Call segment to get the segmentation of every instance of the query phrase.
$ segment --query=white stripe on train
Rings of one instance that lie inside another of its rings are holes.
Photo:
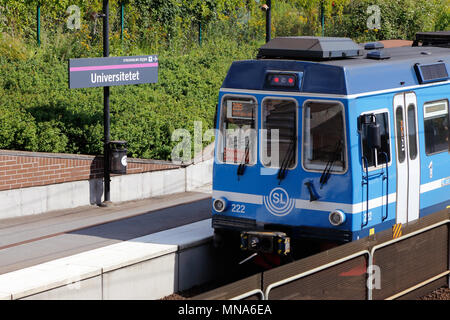
[[[306,209],[318,211],[327,211],[329,212],[338,209],[350,214],[357,214],[366,211],[366,200],[355,204],[349,204],[336,202],[318,201],[320,200],[312,201],[300,199],[295,199],[295,208],[300,209]],[[230,201],[237,202],[262,205],[263,203],[263,196],[253,194],[232,192],[213,190],[213,198],[218,198],[223,197]],[[420,193],[422,194],[445,186],[450,185],[450,177],[440,179],[424,184],[420,185]],[[386,196],[382,196],[369,200],[369,210],[385,205],[386,200]],[[389,204],[396,203],[396,194],[395,192],[388,195]]]

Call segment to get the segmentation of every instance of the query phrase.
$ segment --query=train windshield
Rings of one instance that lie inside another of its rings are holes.
[[[221,142],[219,160],[225,163],[232,164],[254,164],[256,161],[256,118],[257,104],[256,100],[252,98],[234,97],[227,97],[223,99],[221,113],[220,132],[221,136],[220,140]]]
[[[262,162],[264,166],[280,168],[292,168],[296,166],[297,144],[297,105],[295,101],[290,99],[273,99],[269,98],[263,100],[262,107],[262,139],[261,143],[262,149]]]
[[[321,171],[328,167],[330,172],[342,172],[346,170],[345,159],[345,135],[344,112],[343,107],[340,103],[334,102],[328,102],[310,101],[305,103],[303,110],[303,165],[305,169],[313,171]]]

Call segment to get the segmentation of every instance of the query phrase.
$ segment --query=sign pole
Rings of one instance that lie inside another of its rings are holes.
[[[109,204],[110,200],[110,181],[109,154],[110,132],[110,108],[109,104],[110,92],[110,87],[105,85],[104,90],[104,202]],[[109,57],[109,0],[103,0],[103,57]]]
[[[322,0],[321,3],[321,23],[322,33],[322,37],[324,37],[324,30],[325,14],[325,10],[324,1]]]
[[[98,16],[103,17],[103,57],[99,58],[89,58],[69,59],[69,88],[73,89],[77,88],[100,87],[104,87],[104,106],[103,110],[104,130],[104,200],[101,206],[108,206],[111,204],[110,191],[111,173],[122,173],[111,167],[110,159],[112,159],[111,155],[117,155],[117,152],[113,153],[111,149],[110,132],[110,86],[150,83],[157,83],[158,79],[158,68],[159,64],[157,55],[134,56],[124,57],[109,57],[109,0],[103,0],[103,13]],[[121,164],[126,167],[126,161]]]
[[[40,11],[41,5],[40,0],[37,4],[36,18],[37,22],[37,43],[39,47],[41,43],[40,36],[40,31],[41,27],[40,23],[41,17],[40,19],[41,14]]]
[[[125,6],[123,1],[121,1],[121,40],[123,43],[124,35],[124,6]]]
[[[267,7],[266,12],[266,43],[270,41],[271,39],[271,4],[271,0],[267,0],[266,3]]]

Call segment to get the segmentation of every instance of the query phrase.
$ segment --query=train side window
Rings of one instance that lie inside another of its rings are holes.
[[[416,133],[417,135],[416,124],[415,106],[414,104],[410,104],[407,109],[408,127],[409,152],[409,157],[412,161],[413,160],[417,157],[417,142]]]
[[[364,125],[361,129],[362,155],[367,159],[368,163],[368,167],[376,167],[380,165],[385,165],[386,161],[383,153],[386,153],[388,162],[389,163],[391,159],[390,146],[389,118],[388,112],[379,112],[374,114],[376,118],[376,123],[380,125],[381,143],[381,149],[377,150],[375,158],[375,152],[369,148],[367,138],[368,133],[367,132],[368,126]],[[363,162],[364,168],[365,166]]]
[[[228,164],[256,164],[256,148],[257,144],[256,135],[257,101],[253,98],[226,96],[222,102],[220,128],[219,160]]]
[[[306,170],[319,171],[324,170],[327,166],[331,168],[329,172],[344,172],[346,169],[346,149],[344,109],[342,104],[334,102],[328,102],[310,101],[305,103],[303,110],[303,151],[302,155],[303,161],[303,165]]]
[[[397,140],[397,150],[399,164],[404,162],[406,157],[405,147],[405,131],[403,115],[403,111],[401,106],[398,106],[396,110],[396,124],[397,132],[396,136]]]
[[[264,166],[280,168],[281,166],[292,169],[296,166],[297,152],[297,102],[291,99],[276,99],[268,98],[263,100],[262,107],[262,118],[261,161]]]
[[[425,150],[427,155],[443,152],[449,150],[449,123],[448,100],[441,100],[439,101],[429,102],[424,104],[424,117],[425,139]]]

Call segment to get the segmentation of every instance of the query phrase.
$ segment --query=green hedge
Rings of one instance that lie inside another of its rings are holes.
[[[110,0],[111,14],[111,56],[159,54],[160,60],[159,82],[155,84],[117,87],[111,87],[111,129],[112,139],[128,140],[129,144],[129,156],[169,160],[172,148],[171,135],[174,129],[184,128],[193,133],[195,121],[201,121],[205,130],[212,127],[218,91],[232,61],[253,58],[265,37],[265,13],[258,7],[265,1],[229,0],[127,0],[124,41],[120,39],[119,0]],[[42,0],[41,16],[42,24],[41,47],[36,46],[36,0],[0,0],[0,148],[39,151],[97,154],[102,153],[103,123],[102,88],[68,90],[67,62],[69,58],[102,56],[101,21],[91,19],[93,13],[101,10],[101,0]],[[273,8],[272,36],[307,35],[320,35],[322,31],[320,15],[322,1],[325,15],[325,35],[352,37],[359,42],[395,38],[412,39],[416,31],[450,30],[450,0],[272,0]],[[68,15],[65,10],[71,4],[79,5],[82,15],[82,26],[80,30],[70,30],[65,26]],[[381,30],[367,30],[367,6],[378,4],[381,10]],[[203,46],[199,47],[197,31],[200,22],[203,30]]]
[[[212,127],[218,92],[229,66],[233,60],[251,58],[255,56],[258,44],[241,44],[223,39],[206,43],[202,48],[194,48],[187,54],[181,56],[172,52],[160,53],[159,80],[157,84],[115,87],[111,87],[111,135],[113,140],[125,140],[129,142],[129,155],[135,157],[161,159],[169,159],[174,142],[170,141],[173,129],[182,128],[188,129],[193,135],[194,129],[194,121],[202,121],[204,130]],[[26,59],[7,60],[0,57],[0,121],[0,148],[38,151],[95,154],[102,154],[103,124],[103,88],[76,89],[68,90],[67,62],[55,59],[44,50]],[[149,54],[153,52],[141,52],[141,54]]]
[[[384,0],[354,0],[344,7],[341,15],[336,14],[327,19],[326,24],[326,30],[328,35],[343,36],[350,37],[362,42],[390,39],[403,39],[414,40],[416,32],[425,31],[450,30],[450,0],[394,0],[390,1]],[[373,5],[377,5],[380,9],[380,28],[370,30],[367,26],[368,15],[367,8]]]

